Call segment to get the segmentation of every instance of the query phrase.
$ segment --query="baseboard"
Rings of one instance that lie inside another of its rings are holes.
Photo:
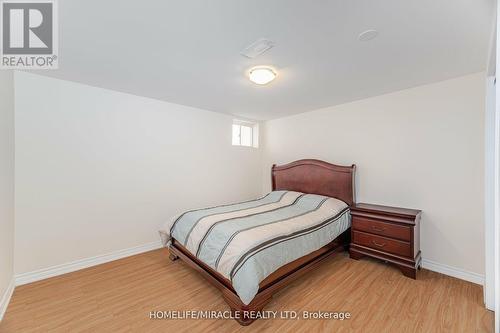
[[[79,260],[47,268],[30,272],[19,274],[15,276],[15,286],[21,285],[34,282],[86,268],[109,262],[130,256],[154,250],[163,247],[161,241],[158,241],[126,249],[120,250],[110,253],[89,258]],[[422,259],[422,267],[426,269],[464,280],[477,284],[484,285],[484,276],[479,274],[460,269],[426,259]],[[8,295],[7,304],[14,289],[14,282],[7,290],[0,304],[0,315],[3,315],[4,307],[4,300]]]
[[[14,277],[13,277],[10,282],[0,300],[0,321],[2,320],[5,313],[15,288],[15,282]]]
[[[83,259],[30,272],[15,275],[15,285],[17,286],[34,282],[83,269],[134,255],[154,250],[162,247],[162,243],[158,241],[126,249],[120,250],[110,253],[93,257]]]
[[[440,273],[480,285],[484,285],[485,278],[484,275],[479,274],[443,264],[432,261],[431,260],[423,259],[422,262],[422,267],[426,269]]]

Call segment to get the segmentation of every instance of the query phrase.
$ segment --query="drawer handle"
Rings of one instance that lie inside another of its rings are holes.
[[[377,228],[376,226],[372,226],[372,230],[378,232],[383,232],[387,229],[383,228]]]
[[[372,243],[376,246],[380,247],[384,247],[386,244],[387,243],[382,243],[382,244],[375,242],[377,241],[372,240]]]

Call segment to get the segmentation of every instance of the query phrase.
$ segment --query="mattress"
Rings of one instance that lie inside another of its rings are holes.
[[[179,242],[196,257],[231,281],[234,289],[244,304],[249,304],[258,292],[260,282],[281,267],[326,245],[350,227],[350,216],[348,206],[345,202],[326,196],[289,191],[272,191],[264,197],[254,200],[239,203],[192,210],[183,213],[166,222],[160,232],[165,246],[168,246],[172,238]]]

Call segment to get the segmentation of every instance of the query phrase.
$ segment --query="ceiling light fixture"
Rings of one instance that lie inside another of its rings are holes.
[[[369,30],[367,30],[359,34],[358,39],[360,41],[368,41],[373,39],[378,36],[378,31],[371,29]]]
[[[259,85],[264,85],[269,83],[274,80],[277,74],[276,73],[272,68],[263,66],[258,66],[260,67],[255,67],[250,70],[249,73],[249,77],[250,81]]]

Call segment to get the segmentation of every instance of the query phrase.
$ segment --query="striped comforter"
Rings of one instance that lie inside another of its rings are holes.
[[[331,197],[288,191],[273,191],[260,199],[234,204],[187,211],[168,222],[160,232],[166,246],[172,237],[185,246],[192,254],[227,278],[231,280],[233,287],[244,304],[249,304],[258,291],[260,282],[279,268],[290,262],[310,253],[329,243],[350,227],[350,216],[347,204]]]

